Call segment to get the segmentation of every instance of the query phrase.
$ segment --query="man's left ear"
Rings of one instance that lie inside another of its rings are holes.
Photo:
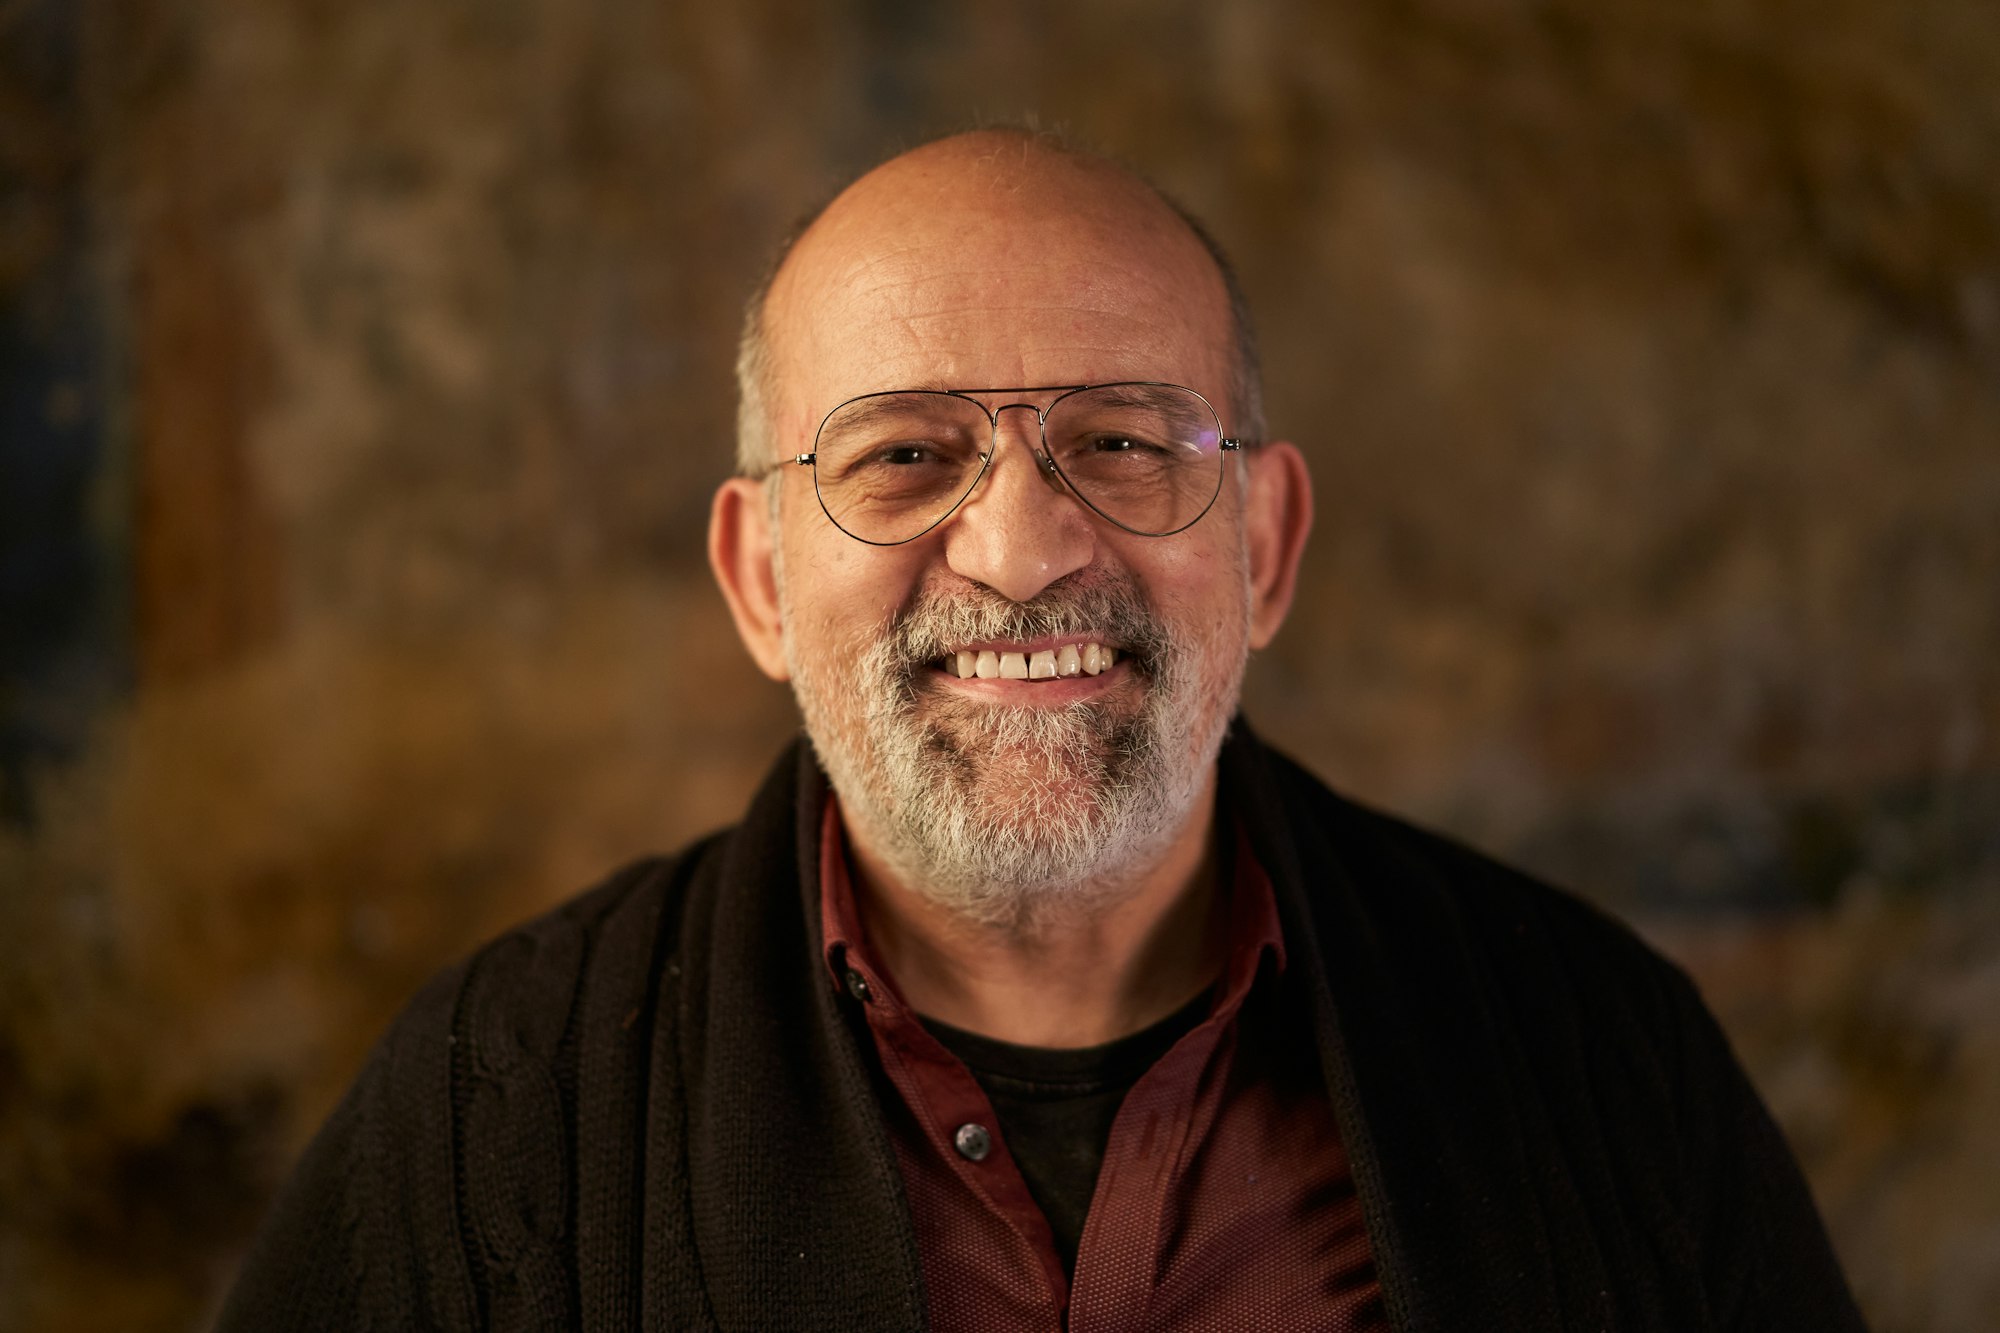
[[[1260,649],[1268,644],[1283,623],[1293,599],[1300,562],[1314,516],[1310,476],[1302,453],[1289,441],[1273,441],[1246,451],[1246,521],[1252,592],[1251,647]]]

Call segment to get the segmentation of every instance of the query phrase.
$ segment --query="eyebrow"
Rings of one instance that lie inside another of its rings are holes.
[[[928,379],[912,383],[896,384],[883,389],[851,395],[842,401],[842,406],[870,399],[876,399],[906,393],[931,393],[950,396],[968,391],[956,388],[948,382],[936,379]]]
[[[1119,407],[1156,408],[1178,406],[1181,401],[1175,386],[1145,382],[1111,382],[1104,384],[1069,384],[983,388],[955,386],[946,381],[933,379],[854,396],[841,403],[828,413],[828,418],[844,409],[843,429],[868,425],[894,411],[886,400],[901,395],[918,393],[971,400],[977,397],[1024,393],[1066,395],[1086,388],[1101,394],[1108,405]]]
[[[929,393],[939,398],[950,400],[955,397],[941,390],[918,390],[905,389],[887,391],[878,395],[866,395],[859,399],[850,400],[833,410],[841,415],[834,428],[842,432],[867,428],[885,419],[901,418],[907,415],[909,405],[892,402],[896,395],[920,392]],[[978,404],[967,403],[977,411]]]
[[[1124,383],[1094,387],[1092,391],[1110,406],[1153,408],[1178,405],[1185,401],[1181,394],[1169,386],[1141,383]]]

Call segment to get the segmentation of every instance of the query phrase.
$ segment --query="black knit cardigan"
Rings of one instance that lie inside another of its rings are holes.
[[[919,1330],[925,1326],[925,1289],[909,1210],[882,1117],[867,1033],[819,963],[818,822],[824,780],[803,743],[773,771],[742,824],[671,859],[645,860],[430,982],[400,1017],[295,1170],[247,1257],[218,1325],[226,1333],[304,1330]],[[1291,962],[1280,983],[1283,1002],[1317,1040],[1298,1057],[1318,1063],[1347,1144],[1391,1320],[1398,1330],[1850,1330],[1862,1324],[1788,1149],[1685,975],[1594,909],[1465,849],[1344,800],[1258,742],[1239,721],[1222,755],[1222,791],[1274,882]]]

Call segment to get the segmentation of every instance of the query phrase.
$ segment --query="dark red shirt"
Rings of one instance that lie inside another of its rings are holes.
[[[835,984],[862,1002],[882,1066],[901,1099],[884,1108],[911,1207],[926,1284],[931,1327],[939,1333],[1108,1333],[1141,1328],[1162,1333],[1292,1328],[1364,1333],[1388,1329],[1358,1198],[1309,1034],[1275,1004],[1285,953],[1272,887],[1243,838],[1237,837],[1229,905],[1231,942],[1208,1017],[1178,1041],[1128,1092],[1114,1120],[1076,1258],[1073,1281],[1066,1275],[1048,1225],[1000,1136],[998,1118],[972,1073],[927,1030],[868,951],[853,891],[837,802],[829,796],[821,841],[822,918],[825,958]]]

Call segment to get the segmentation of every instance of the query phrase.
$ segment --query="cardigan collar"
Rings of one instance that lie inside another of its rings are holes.
[[[918,1248],[881,1108],[882,1088],[858,1005],[828,983],[818,875],[826,781],[804,740],[764,784],[743,824],[728,837],[719,874],[688,908],[687,933],[710,944],[680,959],[680,1051],[657,1054],[677,1061],[685,1094],[687,1161],[693,1228],[711,1301],[723,1327],[783,1327],[799,1309],[844,1311],[823,1328],[922,1329],[925,1306]],[[1441,896],[1434,872],[1419,865],[1382,866],[1379,848],[1355,854],[1329,824],[1328,805],[1344,808],[1309,776],[1265,749],[1239,716],[1218,759],[1222,809],[1234,815],[1271,881],[1290,964],[1281,982],[1282,1003],[1305,1021],[1349,1152],[1391,1323],[1408,1332],[1472,1326],[1500,1292],[1531,1328],[1561,1326],[1555,1280],[1537,1237],[1513,1234],[1535,1189],[1523,1176],[1522,1124],[1494,1095],[1510,1081],[1468,955],[1449,922],[1414,919]],[[652,1138],[663,1147],[675,1140],[663,1100]],[[1394,892],[1373,885],[1386,873]]]

